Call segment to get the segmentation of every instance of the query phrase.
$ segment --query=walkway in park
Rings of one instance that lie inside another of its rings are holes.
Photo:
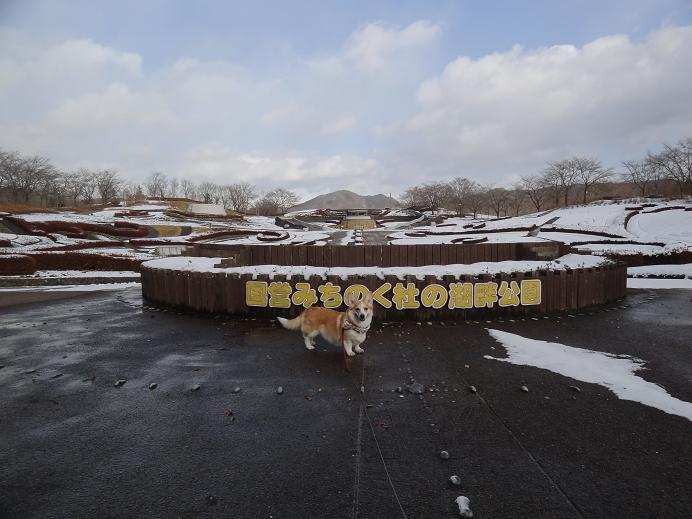
[[[673,397],[692,402],[692,307],[690,291],[633,292],[622,309],[568,318],[509,323],[376,325],[367,342],[367,354],[354,361],[351,374],[343,370],[341,352],[324,344],[309,353],[298,336],[269,323],[180,313],[144,307],[137,289],[113,293],[94,293],[77,298],[2,307],[0,317],[0,516],[6,519],[61,517],[403,518],[458,517],[453,500],[459,495],[468,496],[476,518],[613,518],[688,517],[692,506],[692,422],[637,403],[620,399],[603,386],[581,383],[544,370],[485,359],[485,355],[505,357],[504,349],[489,336],[487,328],[589,349],[636,356],[649,362],[641,377],[662,385]],[[426,387],[421,396],[406,390],[412,379]],[[460,488],[447,482],[454,473],[462,479]],[[439,459],[442,449],[450,452],[450,460]]]

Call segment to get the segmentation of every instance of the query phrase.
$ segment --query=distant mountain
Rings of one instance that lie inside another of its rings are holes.
[[[290,211],[294,211],[316,209],[378,209],[390,207],[396,207],[400,204],[397,200],[382,194],[363,196],[348,190],[340,190],[318,196],[291,208]]]

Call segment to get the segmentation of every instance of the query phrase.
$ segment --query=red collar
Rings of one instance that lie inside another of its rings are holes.
[[[343,322],[343,326],[344,330],[352,330],[360,334],[366,334],[369,329],[369,325],[367,328],[363,327],[360,327],[352,322],[346,317]]]

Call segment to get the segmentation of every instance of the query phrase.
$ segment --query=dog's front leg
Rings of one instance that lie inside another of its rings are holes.
[[[359,345],[363,343],[362,342],[357,342],[359,343],[355,343],[354,347],[354,351],[357,353],[364,353],[364,349]]]
[[[347,356],[351,357],[356,355],[355,354],[352,348],[352,341],[349,339],[345,339],[344,342],[344,348],[346,352]]]

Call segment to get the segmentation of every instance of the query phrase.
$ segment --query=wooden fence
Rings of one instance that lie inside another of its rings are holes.
[[[309,245],[243,245],[221,244],[196,244],[190,249],[191,255],[225,258],[221,263],[226,267],[272,264],[285,266],[302,265],[321,267],[367,267],[371,266],[392,267],[458,264],[470,264],[478,262],[492,262],[516,260],[544,260],[557,258],[568,252],[569,247],[557,242],[530,242],[526,243],[437,244],[395,245],[327,245],[323,246]]]
[[[386,276],[384,280],[373,276],[349,276],[346,280],[336,276],[329,276],[325,279],[315,276],[306,279],[295,275],[287,282],[293,287],[298,283],[308,283],[313,290],[328,282],[341,288],[342,294],[347,287],[357,284],[364,285],[373,292],[385,282],[391,285],[413,283],[419,291],[432,284],[438,284],[448,288],[453,283],[470,283],[474,285],[481,283],[496,282],[499,286],[503,281],[520,283],[525,280],[541,280],[540,304],[528,306],[513,306],[501,307],[497,302],[490,308],[451,308],[447,305],[437,309],[423,307],[397,310],[394,306],[387,308],[376,304],[375,314],[377,320],[463,320],[530,315],[538,313],[553,313],[577,310],[614,301],[626,296],[626,265],[615,263],[604,267],[477,276],[446,276],[439,278],[428,276],[421,280],[409,275],[403,281],[393,276]],[[148,268],[145,263],[142,269],[142,288],[144,297],[151,301],[206,312],[269,317],[274,316],[294,316],[302,311],[304,307],[291,305],[287,308],[276,308],[248,306],[246,298],[246,283],[253,280],[252,276],[223,273],[202,273]],[[287,281],[285,276],[275,276],[270,280],[266,275],[257,277],[254,281],[278,282]],[[308,264],[306,259],[301,264]]]

